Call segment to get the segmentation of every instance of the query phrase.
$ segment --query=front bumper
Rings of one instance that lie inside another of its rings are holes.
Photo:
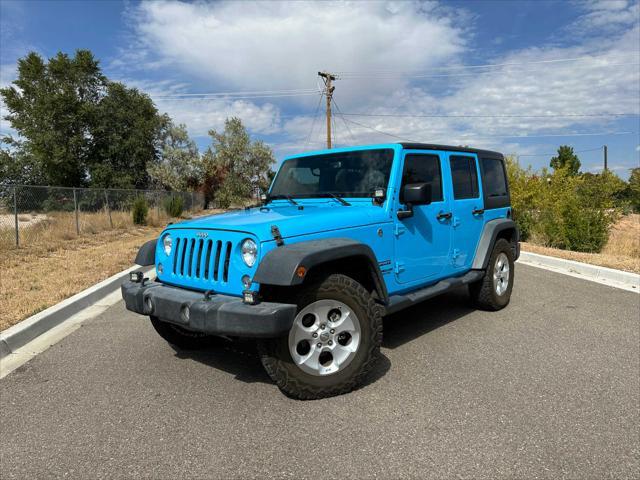
[[[164,321],[178,325],[188,330],[216,335],[226,335],[231,336],[273,338],[287,334],[292,326],[297,307],[293,304],[263,302],[256,305],[250,305],[243,303],[242,299],[225,295],[213,294],[207,300],[202,293],[171,286],[157,282],[138,283],[127,281],[122,284],[121,289],[126,308],[136,313],[157,317]]]

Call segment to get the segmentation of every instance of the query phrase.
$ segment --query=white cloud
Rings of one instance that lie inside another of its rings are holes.
[[[586,12],[570,25],[570,30],[577,33],[604,35],[614,32],[622,28],[627,28],[637,23],[640,15],[640,11],[638,2],[633,0],[591,0],[578,3]]]
[[[317,84],[317,70],[423,70],[445,61],[449,61],[464,50],[463,32],[451,15],[451,10],[440,10],[436,4],[372,2],[323,3],[305,2],[219,2],[208,4],[145,2],[133,14],[138,15],[136,28],[141,44],[150,54],[148,58],[154,65],[177,66],[193,75],[219,85],[228,85],[241,89],[310,88]],[[378,90],[383,91],[391,85],[403,84],[401,80],[379,84]],[[352,88],[350,93],[357,96],[359,88]]]

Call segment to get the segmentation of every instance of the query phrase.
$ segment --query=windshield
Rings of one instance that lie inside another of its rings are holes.
[[[270,197],[318,197],[335,195],[341,197],[372,197],[376,189],[386,189],[389,179],[394,153],[393,149],[379,149],[343,152],[296,158],[285,161],[279,171],[270,192]]]

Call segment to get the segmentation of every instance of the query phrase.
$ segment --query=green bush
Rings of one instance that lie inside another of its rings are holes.
[[[514,218],[520,229],[522,239],[548,246],[563,249],[586,252],[600,252],[607,241],[611,224],[616,220],[621,210],[620,196],[626,187],[626,183],[610,172],[599,174],[575,174],[567,169],[559,168],[551,173],[545,169],[537,173],[530,169],[524,170],[512,159],[507,159],[507,168],[510,182],[511,196]]]
[[[132,208],[132,212],[133,220],[134,224],[139,225],[145,225],[149,209],[148,204],[145,198],[141,196],[138,196],[133,203]]]
[[[163,207],[166,213],[171,217],[177,218],[181,216],[184,210],[184,201],[182,197],[178,196],[171,196],[164,199],[163,203]]]

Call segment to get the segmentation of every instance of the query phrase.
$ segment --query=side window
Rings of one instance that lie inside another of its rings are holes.
[[[415,183],[431,183],[432,202],[443,201],[440,161],[439,156],[428,154],[410,154],[405,156],[402,182],[400,194],[400,201],[403,202],[402,193],[405,185]]]
[[[477,173],[476,163],[474,157],[466,156],[450,156],[450,162],[454,194],[454,199],[458,199],[477,198],[479,195]]]
[[[483,186],[486,197],[499,197],[507,195],[507,184],[505,174],[504,166],[501,160],[494,158],[482,158],[483,174]]]

